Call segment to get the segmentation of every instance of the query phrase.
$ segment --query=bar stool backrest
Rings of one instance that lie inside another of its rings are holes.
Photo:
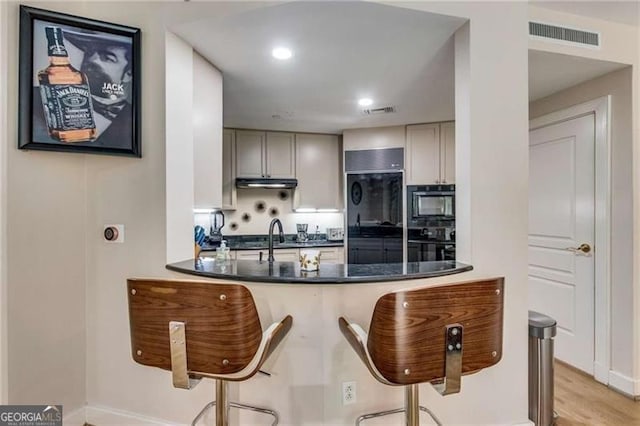
[[[374,365],[389,382],[400,385],[442,381],[445,376],[445,352],[446,325],[457,324],[463,325],[462,374],[468,374],[496,364],[502,356],[503,305],[503,278],[433,286],[385,294],[376,303],[369,330],[367,347]]]
[[[171,359],[169,333],[169,321],[185,322],[187,367],[190,372],[200,372],[208,374],[226,374],[238,372],[247,366],[258,350],[262,337],[262,328],[253,298],[249,290],[241,284],[223,284],[199,281],[144,279],[128,279],[129,311],[132,358],[140,364],[171,370]]]

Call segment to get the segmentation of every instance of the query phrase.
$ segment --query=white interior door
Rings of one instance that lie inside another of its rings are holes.
[[[558,332],[555,343],[555,357],[590,374],[594,373],[594,258],[593,253],[594,231],[594,191],[595,171],[594,160],[595,118],[593,114],[584,116],[530,131],[529,231],[529,308],[552,317],[558,322]],[[583,244],[589,245],[589,250],[584,246],[584,250],[575,250]]]

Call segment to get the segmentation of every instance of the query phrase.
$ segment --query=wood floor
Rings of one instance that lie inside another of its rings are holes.
[[[640,401],[635,401],[616,392],[597,382],[591,377],[557,360],[554,365],[555,373],[555,410],[560,416],[557,422],[557,426],[591,425],[632,426],[640,426]]]

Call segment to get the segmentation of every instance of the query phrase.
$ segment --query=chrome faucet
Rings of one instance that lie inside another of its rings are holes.
[[[274,227],[277,223],[279,230],[279,242],[283,244],[285,240],[281,221],[276,218],[271,221],[269,229],[268,244],[268,261],[270,264],[274,262],[273,245],[273,233]]]

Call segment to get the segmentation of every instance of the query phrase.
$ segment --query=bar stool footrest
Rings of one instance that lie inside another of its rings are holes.
[[[370,419],[398,413],[402,413],[406,411],[405,408],[397,408],[399,409],[388,410],[371,413],[366,414],[359,416],[356,420],[356,426],[360,426],[362,421]],[[426,412],[429,416],[433,419],[437,426],[442,426],[441,422],[433,412],[427,408],[423,406],[419,406],[420,411]]]
[[[274,417],[274,420],[271,424],[271,426],[277,426],[279,421],[279,417],[276,411],[270,409],[248,405],[234,402],[229,402],[230,407],[252,411],[270,415]],[[203,408],[194,419],[191,424],[191,426],[196,426],[198,422],[205,414],[208,410],[212,408],[216,405],[216,401],[212,401],[203,407]]]

